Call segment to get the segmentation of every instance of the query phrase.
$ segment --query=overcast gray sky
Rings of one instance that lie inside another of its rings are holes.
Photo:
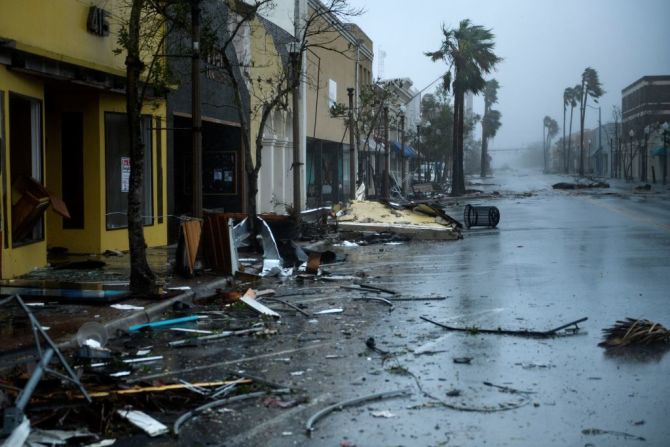
[[[441,41],[441,26],[456,27],[461,19],[468,18],[475,24],[491,28],[496,36],[496,53],[504,59],[493,75],[501,84],[498,108],[502,114],[502,127],[491,147],[496,148],[519,147],[542,139],[542,120],[545,115],[553,117],[562,126],[562,97],[564,88],[579,83],[583,69],[590,65],[597,70],[606,93],[600,100],[603,124],[612,118],[612,105],[621,105],[621,89],[645,75],[670,74],[670,0],[411,0],[349,0],[352,6],[365,8],[364,14],[351,20],[359,25],[375,43],[375,77],[378,69],[379,50],[386,52],[383,78],[410,77],[417,89],[423,89],[447,68],[443,63],[431,61],[422,53],[438,49]],[[587,109],[587,127],[597,127],[597,110]],[[482,113],[483,101],[475,99],[475,113]],[[573,129],[578,128],[578,119],[574,120]]]

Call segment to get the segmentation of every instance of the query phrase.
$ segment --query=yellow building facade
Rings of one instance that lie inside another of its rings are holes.
[[[0,265],[2,278],[11,278],[47,264],[47,248],[63,247],[72,253],[101,253],[108,249],[126,250],[128,245],[125,211],[130,168],[125,105],[124,79],[125,75],[124,54],[115,54],[118,32],[127,13],[123,0],[81,2],[76,0],[25,0],[20,2],[0,0],[0,147],[0,214],[2,237]],[[166,168],[165,101],[159,98],[146,101],[143,110],[143,134],[146,147],[145,168],[145,237],[149,246],[166,245]],[[68,206],[65,214],[59,198]]]

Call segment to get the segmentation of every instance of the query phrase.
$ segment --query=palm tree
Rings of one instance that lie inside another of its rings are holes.
[[[485,177],[488,170],[488,138],[494,136],[500,126],[500,112],[494,111],[490,108],[498,101],[497,92],[499,85],[498,80],[492,79],[486,82],[483,92],[484,96],[484,102],[485,106],[484,115],[482,119],[482,139],[481,160],[480,177]],[[497,117],[495,118],[489,115],[493,112],[497,112]],[[494,129],[489,129],[489,125],[498,126]]]
[[[485,87],[485,81],[482,75],[490,73],[501,59],[493,51],[494,45],[494,35],[491,30],[480,26],[471,24],[470,20],[465,19],[460,22],[458,29],[449,29],[443,26],[443,41],[439,50],[425,53],[434,61],[443,60],[449,64],[449,68],[443,79],[445,89],[453,89],[454,99],[454,125],[452,138],[454,151],[453,161],[452,190],[451,195],[462,195],[465,191],[464,171],[463,162],[464,96],[466,92],[478,93]]]
[[[547,152],[550,148],[551,140],[558,134],[559,128],[558,123],[552,118],[546,115],[543,120],[543,128],[544,140],[543,144],[544,150],[544,170],[547,171]]]
[[[578,102],[581,102],[581,98],[579,94],[581,87],[580,85],[576,85],[574,88],[567,87],[564,93],[564,111],[565,109],[565,93],[568,92],[568,100],[570,107],[570,119],[568,135],[568,144],[566,156],[566,165],[565,170],[568,174],[570,169],[569,169],[571,162],[571,149],[572,137],[571,139],[572,131],[573,115],[574,107],[576,107]]]
[[[582,74],[582,80],[579,92],[581,105],[580,108],[580,163],[579,172],[580,176],[584,176],[584,126],[587,101],[589,96],[593,98],[596,103],[598,102],[598,98],[604,94],[598,75],[597,71],[591,67],[587,67]]]

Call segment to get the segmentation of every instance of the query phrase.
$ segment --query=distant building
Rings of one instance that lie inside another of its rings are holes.
[[[624,165],[624,177],[645,181],[653,181],[657,179],[665,182],[667,178],[668,166],[667,148],[664,144],[663,133],[663,124],[670,122],[670,75],[644,76],[622,90],[622,118],[623,152],[624,156],[621,161]]]

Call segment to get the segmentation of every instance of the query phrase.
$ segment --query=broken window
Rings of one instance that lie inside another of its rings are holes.
[[[119,113],[105,112],[106,196],[106,226],[107,230],[127,227],[127,199],[130,181],[130,146],[128,132],[127,117],[125,113]],[[152,167],[152,127],[151,116],[145,115],[142,119],[142,137],[145,145],[143,189],[144,205],[143,212],[145,225],[151,225],[153,220]]]
[[[49,203],[49,196],[45,194],[41,186],[42,178],[42,136],[41,101],[17,94],[10,94],[9,102],[10,168],[12,183],[12,241],[14,246],[38,241],[43,239],[44,235],[43,214]]]

